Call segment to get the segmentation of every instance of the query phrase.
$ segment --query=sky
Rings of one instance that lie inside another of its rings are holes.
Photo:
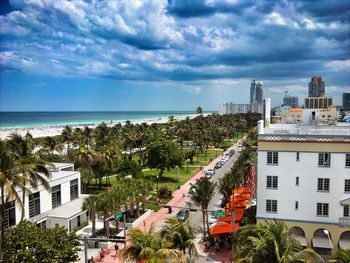
[[[195,110],[199,105],[206,110],[218,110],[219,104],[224,102],[249,103],[250,82],[254,79],[264,80],[264,96],[272,98],[272,105],[281,105],[285,90],[288,94],[298,96],[301,103],[307,94],[308,82],[313,75],[322,76],[326,83],[326,94],[334,96],[335,104],[341,105],[341,93],[350,91],[350,1],[340,0],[273,1],[267,0],[256,1],[242,0],[135,0],[125,1],[107,0],[72,1],[60,0],[0,0],[0,111],[77,111],[140,110]]]

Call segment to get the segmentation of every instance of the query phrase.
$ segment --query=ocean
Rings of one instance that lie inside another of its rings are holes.
[[[179,117],[187,116],[196,113],[189,111],[115,111],[93,112],[78,112],[73,112],[0,112],[0,127],[42,127],[69,125],[90,124],[104,122],[108,123],[112,121],[141,120],[156,120],[160,118],[166,118],[170,116]]]

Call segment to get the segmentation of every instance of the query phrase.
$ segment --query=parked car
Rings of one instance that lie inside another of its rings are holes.
[[[205,172],[205,178],[206,176],[209,180],[213,175],[213,172],[208,170],[208,171]]]
[[[208,172],[212,172],[213,176],[215,174],[215,170],[213,169],[208,169]]]
[[[218,161],[215,165],[215,169],[218,169],[222,167],[223,163],[220,161]]]
[[[184,222],[189,218],[189,210],[184,208],[181,209],[177,212],[176,217],[179,221]]]
[[[235,150],[230,150],[229,153],[230,157],[231,157],[235,154]]]

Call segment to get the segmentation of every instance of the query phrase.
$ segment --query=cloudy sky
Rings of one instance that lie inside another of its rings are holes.
[[[209,110],[217,110],[220,102],[249,103],[249,87],[252,79],[264,79],[265,97],[271,97],[274,105],[281,104],[284,91],[302,98],[306,96],[309,79],[314,75],[320,75],[326,80],[326,93],[335,97],[336,104],[341,104],[341,93],[350,90],[350,2],[345,0],[270,1],[226,0],[146,0],[142,1],[102,0],[76,1],[54,0],[0,0],[0,111],[51,110],[192,110],[199,106]]]

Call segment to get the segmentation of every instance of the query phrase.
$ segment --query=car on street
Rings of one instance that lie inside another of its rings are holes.
[[[213,171],[210,171],[208,169],[205,173],[205,177],[209,179],[213,176],[214,172],[213,174]]]
[[[230,157],[226,156],[221,159],[223,162],[226,162],[230,159],[228,158]]]
[[[223,163],[220,161],[218,161],[215,165],[215,169],[218,169],[222,167]]]
[[[230,150],[229,153],[230,158],[231,157],[235,154],[235,150]]]
[[[215,170],[213,169],[208,169],[208,172],[212,172],[213,176],[215,174]]]
[[[184,208],[181,209],[177,212],[176,217],[179,221],[184,222],[189,218],[189,210]]]

